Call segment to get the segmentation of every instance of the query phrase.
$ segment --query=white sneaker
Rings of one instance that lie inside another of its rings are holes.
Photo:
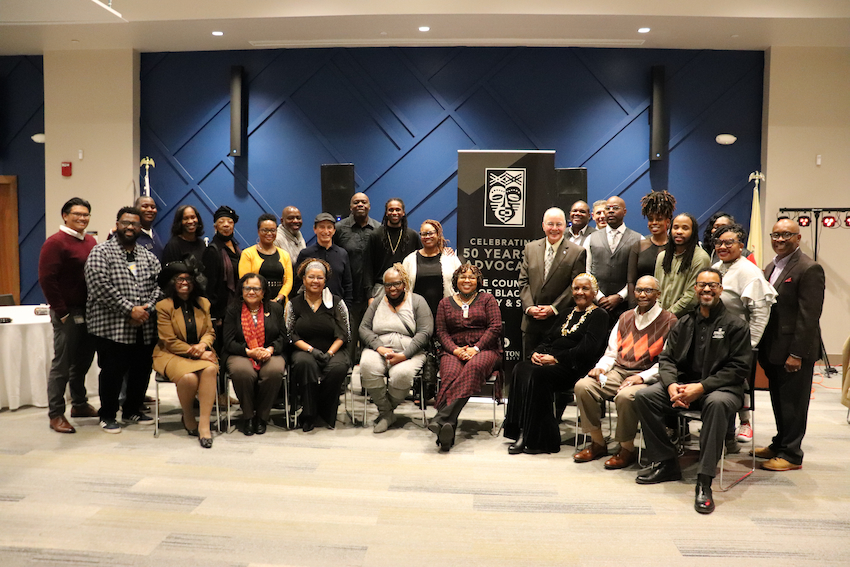
[[[753,431],[751,425],[748,423],[743,423],[738,429],[736,436],[737,441],[741,443],[748,443],[752,440],[753,436]]]

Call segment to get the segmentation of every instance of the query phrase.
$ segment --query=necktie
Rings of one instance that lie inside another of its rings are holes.
[[[549,273],[554,257],[554,247],[550,245],[547,245],[547,250],[544,262],[544,280],[548,278]]]
[[[612,253],[614,253],[617,247],[620,234],[618,231],[610,231],[609,234],[610,240],[609,244]]]

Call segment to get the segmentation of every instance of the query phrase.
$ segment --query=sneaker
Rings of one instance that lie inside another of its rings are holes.
[[[141,425],[152,425],[154,421],[151,417],[143,413],[134,413],[132,414],[126,414],[122,415],[122,418],[125,423],[135,423]]]
[[[117,434],[121,433],[121,428],[117,421],[113,419],[102,419],[99,423],[101,428],[107,433],[113,434]]]
[[[753,431],[751,425],[748,423],[742,423],[737,432],[736,437],[738,442],[743,443],[747,443],[751,442],[753,435]]]

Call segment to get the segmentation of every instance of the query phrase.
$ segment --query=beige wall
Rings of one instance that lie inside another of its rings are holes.
[[[98,240],[102,241],[115,223],[115,215],[121,206],[132,204],[135,197],[139,168],[139,108],[140,104],[139,55],[130,50],[44,52],[45,132],[45,185],[46,235],[53,234],[61,221],[60,211],[63,203],[75,195],[92,202],[93,210],[89,229],[99,232]],[[64,160],[72,162],[73,174],[70,178],[61,176],[61,164]],[[83,160],[79,159],[79,150],[83,150]]]
[[[812,48],[774,47],[769,50],[766,59],[766,85],[763,163],[766,180],[762,197],[765,233],[769,232],[780,207],[850,207],[850,71],[850,48]],[[850,229],[822,229],[820,234],[818,260],[825,270],[827,286],[826,299],[821,323],[824,343],[833,364],[840,364],[840,353],[844,342],[850,333],[850,237]],[[803,228],[803,250],[811,256],[814,237],[813,230]],[[816,155],[822,155],[822,165],[816,166]],[[769,240],[765,239],[765,250],[771,251]],[[765,262],[773,256],[767,253]]]

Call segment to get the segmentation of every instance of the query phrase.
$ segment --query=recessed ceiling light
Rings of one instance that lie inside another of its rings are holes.
[[[381,36],[386,36],[387,34],[387,32],[383,31],[381,32],[380,33]]]
[[[640,33],[647,33],[651,31],[651,28],[647,27],[642,27],[637,30],[639,34]]]
[[[430,31],[430,27],[428,26],[421,26],[418,28],[420,32],[426,32]]]
[[[739,36],[739,34],[735,34],[731,35],[731,38],[738,38]]]
[[[213,31],[212,34],[214,36],[223,36],[224,34],[224,32],[220,31]]]

